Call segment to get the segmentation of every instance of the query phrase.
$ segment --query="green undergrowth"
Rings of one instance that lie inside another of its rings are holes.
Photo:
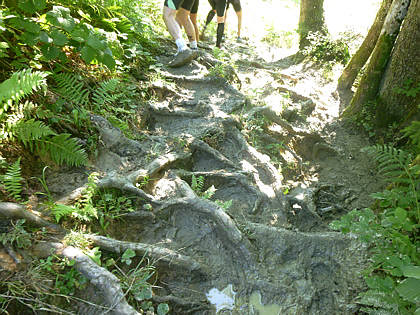
[[[117,225],[124,215],[137,209],[139,200],[116,189],[97,189],[98,174],[92,173],[79,199],[66,205],[56,203],[47,185],[46,176],[48,168],[75,167],[87,169],[90,160],[95,158],[100,137],[91,121],[91,115],[101,115],[131,139],[139,139],[144,125],[144,103],[152,97],[147,87],[147,80],[153,73],[154,56],[160,51],[158,38],[162,34],[161,3],[157,0],[135,2],[124,0],[30,0],[7,1],[0,1],[0,200],[19,204],[31,210],[37,210],[70,231],[61,242],[79,248],[94,261],[114,273],[121,281],[129,302],[139,310],[153,314],[167,314],[168,304],[156,304],[151,300],[152,284],[157,280],[152,263],[134,253],[119,255],[104,254],[85,237],[86,233],[109,234],[112,226]],[[24,267],[2,271],[0,287],[0,313],[19,314],[42,311],[64,314],[71,313],[71,306],[77,301],[82,302],[86,279],[77,272],[73,261],[67,261],[58,256],[52,255],[42,260],[26,257]],[[25,250],[38,240],[50,240],[52,231],[33,227],[23,220],[12,220],[1,230],[0,242],[7,247]],[[131,254],[133,263],[128,263]],[[111,257],[115,264],[108,262]]]
[[[420,135],[420,126],[418,122],[414,122],[402,132],[410,139],[409,145],[404,149],[399,149],[389,145],[377,145],[365,148],[365,152],[377,161],[379,170],[389,181],[388,189],[371,195],[376,201],[370,208],[352,211],[337,221],[332,222],[331,227],[344,233],[351,233],[357,235],[360,240],[368,245],[370,256],[370,264],[364,273],[365,280],[368,290],[359,295],[358,303],[362,306],[362,310],[370,314],[420,314],[420,256],[418,250],[420,246],[419,234],[420,224]]]

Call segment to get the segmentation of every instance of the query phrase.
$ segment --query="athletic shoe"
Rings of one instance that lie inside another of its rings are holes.
[[[180,67],[192,61],[194,57],[195,54],[194,53],[191,49],[187,48],[187,49],[177,53],[173,60],[168,63],[169,67],[174,67],[172,68],[179,67]]]
[[[195,60],[199,55],[199,53],[198,48],[194,48],[196,49],[191,49],[193,53],[193,58],[191,59]]]

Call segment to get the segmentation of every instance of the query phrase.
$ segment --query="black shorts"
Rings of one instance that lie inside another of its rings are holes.
[[[231,3],[233,7],[235,11],[236,12],[240,12],[242,10],[240,0],[228,0],[227,7],[228,8]]]
[[[198,10],[199,0],[165,0],[164,5],[165,6],[175,10],[177,10],[182,7],[183,8],[189,11],[194,14],[196,14]]]
[[[222,17],[225,15],[226,5],[227,0],[209,0],[210,5],[211,5],[213,10],[217,10],[216,11],[218,17]]]
[[[197,14],[198,10],[199,2],[199,0],[184,0],[184,1],[181,6],[183,8],[190,12],[192,14]]]

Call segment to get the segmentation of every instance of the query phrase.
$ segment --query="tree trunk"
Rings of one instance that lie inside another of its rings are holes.
[[[407,86],[408,89],[420,86],[420,0],[412,0],[394,47],[391,58],[384,75],[379,93],[379,101],[377,107],[377,122],[379,127],[385,126],[393,121],[412,120],[414,115],[419,113],[418,105],[420,104],[420,91],[411,95],[406,95],[395,90]]]
[[[366,71],[361,80],[360,85],[352,99],[349,107],[344,111],[344,116],[347,116],[355,114],[359,112],[363,106],[375,100],[379,91],[381,81],[390,57],[395,41],[400,29],[402,22],[405,18],[410,1],[408,0],[394,0],[392,3],[385,20],[383,27],[371,56]]]
[[[384,0],[375,18],[374,22],[369,31],[365,39],[344,70],[338,81],[338,85],[337,88],[341,90],[345,89],[349,89],[353,84],[356,77],[359,72],[365,64],[372,52],[377,42],[379,35],[392,2],[392,0]]]
[[[326,30],[324,16],[324,11],[323,6],[324,0],[302,0],[300,6],[299,29],[300,39],[299,46],[301,50],[310,43],[307,38],[308,32],[320,32],[326,35]]]

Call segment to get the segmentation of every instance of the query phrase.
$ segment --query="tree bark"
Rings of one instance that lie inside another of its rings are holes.
[[[319,32],[326,35],[326,29],[324,17],[324,10],[323,6],[324,0],[302,0],[300,7],[299,28],[300,40],[299,44],[299,48],[302,49],[309,44],[309,40],[307,38],[309,32]]]
[[[366,71],[361,80],[360,85],[352,99],[349,107],[344,112],[344,116],[350,116],[359,112],[365,104],[366,105],[375,100],[378,95],[380,84],[389,60],[395,41],[400,29],[402,22],[405,18],[410,1],[408,0],[394,0],[392,3],[387,15],[382,29],[377,42],[370,58]]]
[[[402,25],[400,33],[395,43],[390,62],[388,64],[379,93],[379,99],[377,107],[377,124],[379,128],[387,125],[393,121],[408,122],[414,119],[418,118],[419,110],[418,106],[420,103],[420,91],[415,95],[407,95],[397,92],[396,89],[401,88],[406,85],[409,80],[412,82],[407,87],[418,87],[420,84],[420,0],[412,0],[405,19]]]
[[[357,51],[353,56],[341,75],[338,81],[338,85],[337,87],[339,90],[348,89],[352,86],[356,77],[360,71],[367,61],[373,50],[376,44],[387,14],[393,0],[384,0],[366,37],[361,45]]]

